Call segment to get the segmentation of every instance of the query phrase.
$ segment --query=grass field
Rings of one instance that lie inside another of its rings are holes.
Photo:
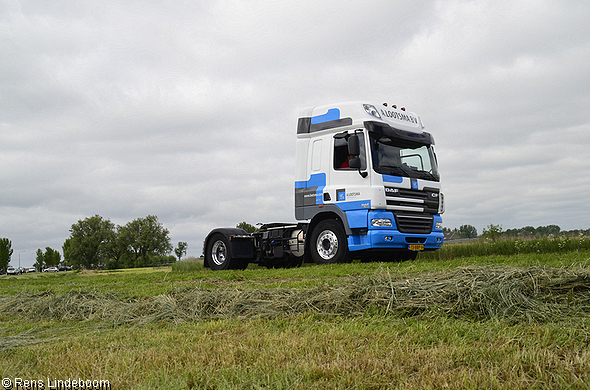
[[[91,272],[0,276],[0,374],[5,378],[47,382],[63,380],[109,380],[112,389],[436,389],[440,388],[463,389],[495,388],[502,389],[590,389],[590,250],[545,253],[535,252],[510,255],[459,257],[446,260],[425,257],[405,263],[362,263],[269,270],[251,266],[245,271],[210,272],[197,263],[170,267]]]

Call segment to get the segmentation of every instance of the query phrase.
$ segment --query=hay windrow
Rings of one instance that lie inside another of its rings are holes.
[[[0,297],[0,311],[5,316],[17,316],[31,320],[54,319],[58,320],[97,321],[115,324],[144,324],[161,321],[177,323],[225,318],[274,318],[284,315],[295,315],[312,312],[323,315],[354,316],[376,311],[391,315],[432,317],[441,315],[476,320],[501,319],[518,322],[542,322],[570,316],[590,316],[590,267],[564,267],[560,268],[468,267],[445,272],[409,277],[391,274],[388,269],[370,276],[351,276],[343,283],[333,286],[324,285],[311,288],[242,289],[233,287],[176,289],[170,293],[130,299],[112,293],[82,292],[28,294]]]

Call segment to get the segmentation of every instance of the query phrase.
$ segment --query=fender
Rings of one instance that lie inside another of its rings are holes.
[[[315,220],[319,216],[332,214],[336,216],[341,219],[344,228],[347,235],[353,234],[353,232],[349,226],[348,219],[345,211],[344,211],[339,207],[335,204],[325,204],[320,208],[317,206],[310,206],[302,207],[296,210],[296,218],[301,220],[304,219]]]

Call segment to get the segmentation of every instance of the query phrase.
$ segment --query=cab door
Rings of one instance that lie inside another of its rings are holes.
[[[328,184],[326,190],[329,194],[332,202],[344,211],[365,210],[370,209],[370,181],[367,177],[367,158],[365,137],[362,132],[355,133],[350,131],[334,135],[332,141],[331,166]],[[358,139],[358,155],[351,154],[351,148],[349,142],[354,134]]]

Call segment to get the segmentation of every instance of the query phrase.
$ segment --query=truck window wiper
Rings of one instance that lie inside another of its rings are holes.
[[[388,173],[386,174],[400,174],[406,176],[410,173],[401,167],[390,166],[382,165],[381,165],[377,167],[377,169],[383,171]]]
[[[438,181],[439,179],[431,173],[426,171],[422,171],[420,172],[424,177],[425,178],[430,179],[434,181]]]
[[[439,179],[429,172],[425,171],[420,171],[397,166],[390,166],[382,165],[375,168],[382,173],[390,174],[395,175],[401,175],[407,177],[421,178],[434,181],[438,181]]]

